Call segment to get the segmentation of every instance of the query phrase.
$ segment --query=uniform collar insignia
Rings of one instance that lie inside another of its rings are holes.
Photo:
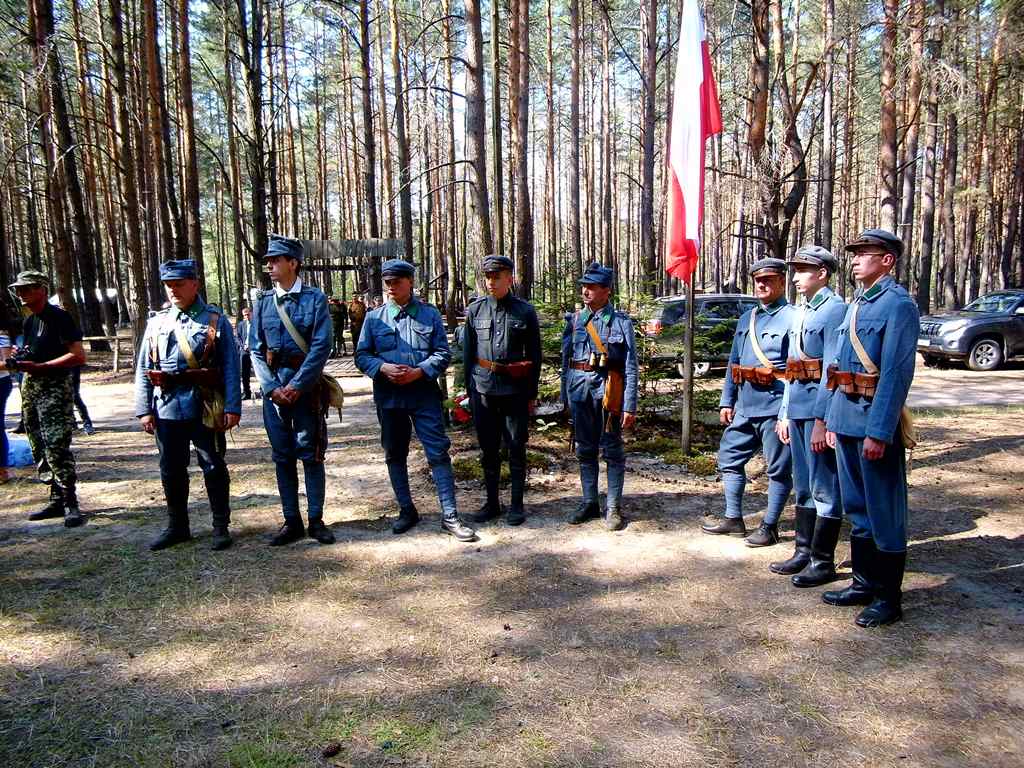
[[[198,320],[199,315],[203,312],[206,307],[205,303],[201,298],[197,296],[194,302],[186,310],[178,310],[178,317],[188,317],[193,320]]]
[[[769,305],[759,304],[761,305],[757,308],[768,315],[773,315],[779,311],[783,307],[788,303],[784,297],[781,297]]]
[[[610,322],[613,311],[612,305],[608,303],[594,313],[588,308],[584,307],[581,311],[580,318],[583,323],[588,322],[592,316],[596,320],[602,321],[606,323]]]
[[[826,286],[820,289],[815,295],[806,305],[811,309],[815,310],[828,300],[827,299],[832,295],[831,290]]]
[[[387,305],[388,316],[392,319],[396,319],[403,311],[409,316],[415,318],[418,312],[418,303],[413,296],[404,308],[400,306],[391,299]]]
[[[866,301],[872,301],[896,282],[891,275],[886,275],[880,279],[868,289],[861,294],[860,298]]]

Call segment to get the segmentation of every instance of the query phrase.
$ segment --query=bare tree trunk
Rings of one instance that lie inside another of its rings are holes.
[[[915,254],[914,227],[916,195],[918,138],[919,134],[925,25],[925,0],[911,0],[910,26],[911,44],[911,60],[910,81],[907,94],[907,126],[904,142],[901,199],[901,210],[898,233],[904,244],[904,253],[898,265],[900,282],[910,289],[914,275],[912,268]]]
[[[494,252],[494,240],[491,228],[490,203],[487,181],[486,132],[486,113],[482,30],[479,0],[465,0],[465,10],[467,35],[466,56],[466,155],[471,164],[471,205],[473,214],[478,226],[475,236],[477,257]]]
[[[238,15],[238,30],[242,52],[241,59],[245,81],[249,122],[249,135],[247,139],[247,148],[252,224],[253,228],[251,252],[255,260],[260,260],[267,251],[269,240],[267,213],[267,202],[265,136],[263,116],[263,61],[264,11],[260,0],[251,0],[251,23],[246,6],[247,0],[236,0]],[[260,269],[259,274],[265,286],[269,286],[269,280]]]
[[[505,254],[504,184],[502,155],[501,92],[501,75],[499,4],[498,0],[491,0],[490,26],[492,77],[492,144],[493,156],[494,203],[495,243],[497,252]]]
[[[532,297],[533,270],[533,224],[530,197],[528,167],[529,153],[529,67],[530,59],[529,36],[529,0],[514,0],[515,4],[510,16],[510,118],[514,159],[516,200],[515,213],[516,232],[515,255],[518,296],[528,300]]]
[[[884,17],[881,44],[881,106],[880,110],[879,185],[880,195],[879,226],[895,233],[897,228],[898,202],[897,149],[896,57],[898,25],[899,0],[883,0]]]
[[[571,51],[570,98],[570,158],[568,172],[570,189],[569,198],[570,238],[571,256],[574,267],[582,270],[584,266],[582,250],[580,207],[580,88],[581,40],[579,0],[569,0],[569,31],[572,38]]]
[[[191,66],[189,18],[189,0],[178,0],[178,22],[180,30],[179,79],[182,111],[180,116],[183,139],[185,182],[184,187],[184,204],[187,226],[189,257],[196,260],[200,289],[205,293],[205,277],[200,210],[199,171],[198,166]]]
[[[954,197],[956,185],[958,142],[958,118],[955,110],[950,110],[946,116],[943,174],[942,217],[943,255],[942,280],[944,289],[943,304],[948,310],[960,307],[960,295],[957,290],[956,269],[956,235],[954,207]]]
[[[395,86],[395,118],[399,173],[399,201],[401,228],[405,251],[405,257],[410,260],[414,258],[411,191],[410,150],[406,126],[406,104],[401,59],[401,43],[397,4],[393,0],[390,4],[390,26],[392,67]]]
[[[824,0],[823,6],[824,26],[824,50],[822,140],[822,174],[820,198],[820,228],[817,239],[824,248],[831,250],[833,237],[834,189],[836,168],[835,123],[833,100],[834,78],[834,34],[835,0]]]
[[[654,228],[654,178],[656,117],[655,112],[655,102],[657,82],[657,0],[641,0],[641,47],[643,55],[642,72],[643,76],[642,91],[643,110],[642,115],[642,163],[640,225],[641,251],[644,265],[643,290],[651,296],[657,295],[660,280]]]
[[[937,67],[940,59],[943,36],[941,23],[944,15],[944,0],[937,0],[927,48],[930,65],[930,75],[926,102],[925,123],[926,127],[925,136],[924,176],[922,192],[922,212],[920,254],[916,301],[920,314],[926,314],[930,311],[935,231],[935,200],[937,176],[937,150],[939,131],[938,123],[939,99]]]

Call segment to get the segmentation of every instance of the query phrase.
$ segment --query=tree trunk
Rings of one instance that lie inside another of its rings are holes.
[[[583,270],[584,266],[582,250],[580,196],[580,90],[581,40],[579,0],[569,0],[569,30],[572,37],[571,49],[570,98],[570,156],[568,173],[569,179],[570,256],[575,269]]]
[[[529,133],[529,67],[530,59],[529,36],[529,0],[514,0],[514,6],[510,13],[509,68],[510,98],[510,119],[514,160],[514,170],[516,203],[515,208],[515,259],[517,279],[517,293],[521,298],[529,300],[532,295],[533,271],[533,228],[528,171]]]
[[[390,7],[391,60],[395,87],[395,121],[399,171],[399,202],[401,229],[406,259],[410,260],[414,259],[412,205],[411,191],[410,150],[406,124],[406,103],[401,58],[401,42],[397,3],[392,0]]]
[[[879,191],[881,195],[879,213],[879,226],[894,233],[897,229],[898,201],[897,150],[896,56],[898,26],[899,0],[883,0],[884,17],[881,44],[881,89],[879,163]]]
[[[466,155],[471,164],[471,204],[473,215],[477,223],[475,256],[479,257],[494,252],[494,240],[491,228],[490,203],[487,180],[486,135],[486,113],[482,30],[479,0],[465,0],[465,8],[467,39],[466,52]]]
[[[937,163],[939,90],[937,66],[940,60],[943,36],[942,25],[944,14],[944,0],[938,0],[930,27],[930,38],[927,44],[930,76],[926,101],[925,122],[924,175],[922,192],[921,231],[919,269],[916,296],[916,301],[920,314],[924,315],[930,311],[934,245],[935,237],[935,199],[937,179]]]
[[[640,225],[641,251],[644,268],[642,291],[652,296],[657,295],[660,284],[654,226],[654,178],[656,121],[655,102],[657,83],[657,0],[641,0],[641,49],[643,54],[642,75],[642,163]]]
[[[942,217],[943,255],[942,279],[944,291],[943,304],[946,309],[955,309],[960,307],[960,295],[957,290],[956,269],[956,235],[954,205],[954,198],[956,185],[958,142],[958,118],[955,110],[950,110],[946,116],[943,174]]]
[[[179,79],[181,106],[181,128],[183,136],[184,174],[184,201],[189,257],[195,260],[201,291],[206,293],[200,208],[200,192],[191,67],[189,9],[189,0],[178,0],[178,22],[180,30]]]

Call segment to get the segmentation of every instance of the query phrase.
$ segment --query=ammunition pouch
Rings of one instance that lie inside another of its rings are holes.
[[[795,382],[806,383],[820,380],[822,371],[822,359],[811,359],[803,360],[790,358],[787,361],[784,377],[788,382]]]
[[[197,368],[174,372],[166,372],[158,370],[145,370],[145,375],[154,386],[159,387],[163,390],[179,387],[203,387],[215,390],[223,390],[223,381],[221,369],[216,368]]]
[[[783,377],[783,373],[773,368],[768,368],[756,366],[744,366],[734,364],[731,369],[733,382],[737,385],[741,385],[746,382],[762,386],[771,386],[778,379]]]
[[[879,378],[879,374],[874,374],[844,371],[839,370],[837,365],[830,365],[828,369],[827,385],[829,390],[833,391],[838,390],[848,395],[854,396],[858,395],[869,398],[873,398],[876,392]]]
[[[477,362],[480,366],[498,375],[506,375],[514,379],[524,378],[530,375],[533,369],[533,361],[521,361],[504,363],[482,359],[478,359]]]

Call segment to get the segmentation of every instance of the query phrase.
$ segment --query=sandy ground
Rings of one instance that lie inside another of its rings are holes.
[[[822,605],[818,590],[797,590],[767,570],[769,561],[789,556],[791,538],[778,547],[750,551],[739,539],[706,537],[697,530],[703,514],[723,509],[718,483],[645,456],[631,455],[624,507],[631,523],[621,533],[563,523],[579,492],[565,442],[537,436],[532,445],[549,463],[530,477],[528,522],[517,530],[498,523],[481,528],[479,542],[466,546],[438,533],[436,505],[421,451],[413,450],[414,492],[425,521],[405,537],[391,535],[388,517],[394,514],[367,381],[347,377],[345,423],[332,419],[328,469],[328,520],[340,541],[330,548],[308,541],[273,551],[265,543],[279,523],[278,501],[258,402],[246,402],[242,426],[229,444],[236,546],[223,554],[208,551],[209,517],[197,469],[192,476],[194,542],[153,556],[145,546],[164,523],[155,446],[133,423],[129,386],[88,379],[86,394],[100,434],[75,439],[89,524],[75,531],[23,519],[46,495],[27,473],[0,489],[0,766],[776,766],[1019,766],[1024,746],[1024,410],[1007,407],[925,414],[911,481],[911,541],[905,598],[906,622],[872,632],[853,626],[854,612]],[[767,483],[755,464],[747,509],[755,525]],[[478,506],[480,487],[468,481],[458,491],[462,510]],[[468,432],[453,433],[455,457],[475,456]],[[1020,370],[999,389],[1021,388]]]

